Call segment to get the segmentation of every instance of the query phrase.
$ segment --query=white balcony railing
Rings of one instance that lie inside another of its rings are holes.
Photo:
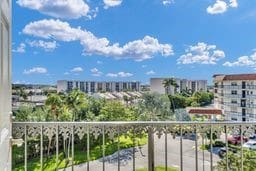
[[[38,140],[37,148],[39,148],[40,170],[44,170],[44,160],[47,156],[44,151],[45,139],[49,141],[53,141],[55,146],[54,150],[56,162],[55,170],[58,170],[58,165],[60,158],[59,154],[61,146],[60,142],[70,138],[71,162],[70,170],[77,170],[74,163],[76,139],[84,139],[86,150],[84,154],[88,161],[83,170],[97,170],[89,165],[93,161],[90,161],[91,156],[90,149],[92,141],[91,139],[97,139],[101,142],[102,164],[99,170],[110,170],[106,168],[107,159],[106,152],[107,141],[115,139],[117,142],[117,147],[116,170],[135,170],[138,168],[135,154],[136,150],[136,142],[134,141],[134,145],[131,151],[131,167],[124,169],[121,164],[123,160],[120,153],[120,142],[119,137],[122,135],[128,135],[133,137],[140,136],[147,136],[147,144],[148,150],[146,155],[147,157],[147,169],[153,171],[156,165],[156,160],[160,158],[166,171],[171,164],[169,152],[173,150],[173,145],[171,145],[170,137],[176,137],[178,146],[174,149],[179,151],[179,160],[178,167],[181,171],[185,170],[184,167],[189,168],[192,170],[215,170],[216,162],[214,161],[213,142],[214,136],[222,139],[226,148],[226,153],[229,152],[228,136],[235,135],[240,136],[240,140],[238,148],[240,149],[241,164],[239,170],[244,170],[243,161],[243,149],[242,145],[245,137],[248,137],[256,132],[256,122],[39,122],[35,123],[31,122],[15,122],[12,124],[13,132],[13,140],[19,142],[23,139],[24,151],[24,171],[28,170],[28,162],[31,158],[28,153],[28,143],[31,139],[31,137]],[[194,136],[192,143],[194,154],[192,157],[193,163],[191,166],[185,166],[184,162],[187,158],[183,149],[188,144],[184,144],[184,140],[188,134]],[[157,141],[161,141],[158,138],[162,139],[163,156],[155,156],[155,146]],[[205,150],[200,150],[207,142],[209,146],[209,154],[207,158]],[[230,170],[230,165],[228,155],[226,155],[226,166],[224,170]]]

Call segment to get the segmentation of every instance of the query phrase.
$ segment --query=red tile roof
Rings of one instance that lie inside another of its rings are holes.
[[[188,113],[191,114],[199,114],[214,115],[220,115],[224,114],[222,112],[222,110],[218,109],[204,108],[199,108],[201,109],[197,108],[191,108],[193,109],[189,109]]]
[[[212,76],[216,78],[221,77],[219,78],[223,77],[222,80],[231,80],[229,81],[236,80],[256,80],[256,74],[240,74],[224,75],[219,74],[221,75],[219,75],[217,74]]]

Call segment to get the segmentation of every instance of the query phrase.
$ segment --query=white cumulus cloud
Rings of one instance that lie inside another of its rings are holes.
[[[28,8],[34,10],[36,10],[43,14],[58,18],[75,19],[85,16],[87,16],[87,15],[89,11],[89,7],[85,2],[84,0],[17,0],[16,3],[22,7]]]
[[[32,41],[27,41],[27,42],[31,47],[35,47],[43,49],[48,52],[51,51],[52,51],[57,48],[57,44],[56,41],[47,41],[39,40],[36,40]]]
[[[237,0],[216,0],[216,2],[212,5],[208,6],[207,9],[206,9],[209,14],[214,14],[212,15],[219,14],[226,12],[229,8],[234,8],[238,7],[238,3]]]
[[[237,6],[238,8],[238,4],[237,0],[230,0],[230,5],[229,3],[230,7],[236,8]]]
[[[49,20],[46,19],[38,21],[29,23],[23,30],[24,34],[30,35],[42,38],[68,42],[73,41],[80,41],[80,42],[84,49],[83,52],[84,55],[90,55],[94,54],[99,55],[110,57],[114,57],[116,59],[132,59],[136,61],[141,61],[152,58],[159,53],[162,56],[169,56],[174,54],[173,50],[172,45],[168,44],[162,44],[155,38],[150,36],[146,36],[142,39],[131,41],[127,43],[122,46],[118,43],[111,44],[109,40],[105,37],[101,38],[96,37],[94,34],[86,30],[82,30],[80,27],[76,28],[72,28],[69,23],[51,19]]]
[[[162,4],[166,6],[167,6],[174,3],[174,0],[162,0]]]
[[[47,69],[42,67],[34,67],[30,69],[25,69],[23,73],[28,75],[29,74],[43,74],[47,73]]]
[[[92,75],[98,77],[102,75],[103,73],[96,68],[95,68],[91,69],[91,71]]]
[[[96,63],[99,64],[103,64],[103,62],[98,60]]]
[[[113,7],[121,5],[122,1],[123,0],[103,0],[104,4],[105,4],[104,8],[106,9],[110,7]]]
[[[105,75],[108,77],[114,77],[115,78],[119,77],[124,78],[125,77],[129,77],[133,76],[133,74],[128,72],[119,72],[117,73],[109,73]]]
[[[20,43],[18,47],[15,49],[13,49],[13,52],[21,53],[25,53],[26,52],[25,47],[26,49],[26,44],[24,43]]]
[[[147,72],[146,71],[146,75],[154,75],[155,73],[155,71],[151,70]]]
[[[179,56],[181,57],[177,60],[178,64],[195,64],[193,63],[202,64],[216,64],[216,62],[225,57],[225,52],[216,48],[216,45],[207,45],[206,43],[200,42],[193,46],[189,46],[188,50],[187,48],[186,50],[186,54]]]
[[[82,72],[83,72],[83,68],[81,67],[75,67],[69,71],[75,73]]]
[[[228,67],[243,66],[256,68],[256,52],[255,52],[249,56],[242,56],[238,58],[236,58],[238,59],[232,62],[228,61],[223,64],[223,65]]]

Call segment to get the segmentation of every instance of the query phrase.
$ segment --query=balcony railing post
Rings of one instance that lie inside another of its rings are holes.
[[[24,145],[25,149],[25,155],[24,153],[25,157],[24,170],[27,171],[27,147],[28,149],[27,144],[27,125],[25,125],[25,130],[24,128],[25,133],[24,133],[25,147]]]
[[[72,167],[72,171],[74,171],[74,125],[72,125],[72,130],[71,128],[72,134],[72,138],[71,136],[72,141],[72,145],[71,143],[72,149],[72,161],[71,162],[72,166],[70,167]]]
[[[181,171],[183,171],[183,132],[181,124],[180,126],[180,165]]]
[[[202,152],[203,162],[203,171],[205,171],[205,151],[204,153],[205,149],[204,151],[205,143],[205,136],[203,132],[202,139],[202,144],[203,148]]]
[[[58,170],[59,155],[59,126],[57,123],[56,128],[56,170]]]
[[[103,164],[102,168],[103,166],[103,171],[105,171],[105,127],[103,124],[102,131],[102,148],[103,160],[102,164]]]
[[[43,125],[41,125],[40,136],[40,170],[43,171]]]
[[[148,129],[148,171],[154,171],[154,136],[153,129],[154,128],[150,127]]]
[[[117,138],[118,140],[118,171],[120,171],[120,126],[118,126]]]
[[[245,170],[243,168],[243,137],[244,139],[243,130],[243,125],[240,125],[240,132],[241,144],[240,142],[241,148],[241,171]]]
[[[133,143],[133,151],[132,155],[133,159],[133,171],[135,171],[135,129],[134,126],[132,132],[133,136],[132,134],[133,139],[132,137],[133,141],[132,139]]]
[[[167,134],[168,136],[167,131],[167,125],[165,125],[165,134],[164,132],[165,136],[165,171],[167,171],[168,167],[168,146],[167,137],[168,139]]]
[[[228,146],[228,129],[226,124],[224,128],[225,128],[225,134],[226,148],[226,171],[230,170],[229,169],[228,164],[228,155],[229,151]]]
[[[196,171],[198,171],[198,145],[197,132],[197,125],[195,125],[195,161]]]
[[[87,127],[87,171],[91,170],[90,169],[90,164],[89,166],[90,160],[90,129],[88,124]]]
[[[210,125],[210,170],[213,171],[213,140],[212,142],[213,136],[213,131],[212,122]]]

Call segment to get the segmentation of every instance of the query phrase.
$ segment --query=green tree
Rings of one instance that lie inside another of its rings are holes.
[[[141,120],[173,120],[174,118],[174,113],[171,112],[170,108],[171,105],[169,100],[167,96],[158,94],[156,93],[146,93],[144,94],[143,94],[142,98],[138,103],[137,109],[138,119]]]
[[[21,87],[19,89],[18,87],[17,94],[17,95],[23,98],[23,100],[27,100],[28,98],[28,94],[25,90],[25,88]]]
[[[55,118],[53,119],[58,121],[59,119],[59,115],[62,114],[63,105],[63,101],[59,95],[57,94],[52,94],[48,95],[48,96],[45,102],[45,105],[50,108],[50,111],[54,117]]]
[[[170,108],[174,114],[175,112],[175,105],[173,97],[170,92],[171,85],[173,88],[174,86],[174,94],[178,93],[177,92],[177,88],[178,86],[175,79],[173,78],[167,78],[169,79],[164,79],[163,81],[163,85],[165,89],[165,92],[168,96],[171,104]]]
[[[97,118],[97,120],[102,121],[126,121],[133,120],[135,119],[134,115],[135,116],[134,112],[129,108],[128,108],[124,105],[118,101],[108,101],[110,102],[106,102],[103,107],[102,107],[100,111],[100,115]]]
[[[165,93],[168,95],[172,93],[170,93],[170,88],[173,87],[174,89],[174,93],[177,93],[178,84],[177,84],[175,79],[173,78],[168,78],[163,80],[163,85],[165,89]]]
[[[77,89],[75,89],[70,92],[69,92],[65,98],[65,103],[68,108],[72,114],[72,120],[74,121],[78,119],[77,117],[79,112],[79,111],[83,105],[86,105],[86,97],[84,93]]]
[[[243,170],[247,171],[251,171],[255,170],[256,162],[255,157],[256,159],[256,152],[254,151],[244,149],[243,156],[243,160],[241,160],[241,156],[238,152],[236,153],[230,152],[224,156],[224,158],[218,162],[216,167],[217,167],[218,170],[226,170],[226,157],[228,157],[228,169],[231,170],[236,170],[240,169],[242,164],[241,162],[243,161]]]

